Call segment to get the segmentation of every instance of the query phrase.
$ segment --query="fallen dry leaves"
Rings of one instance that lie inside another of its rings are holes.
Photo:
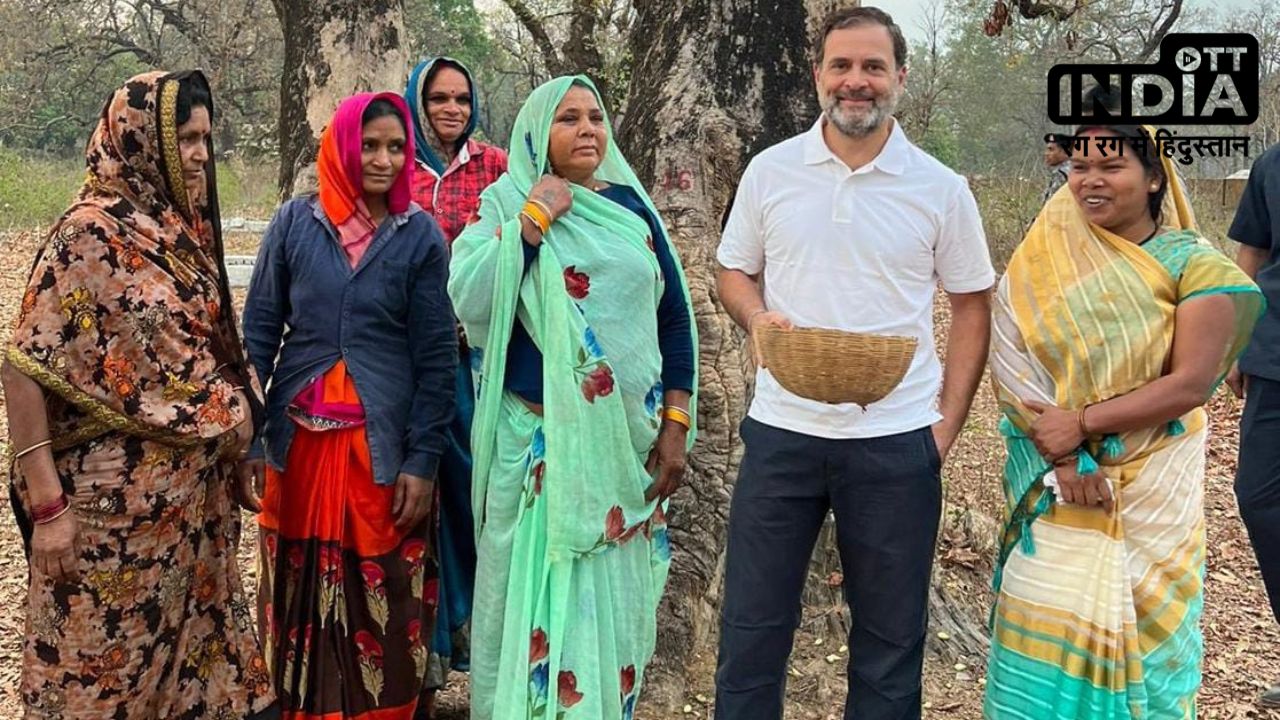
[[[1220,393],[1209,406],[1214,425],[1207,458],[1205,508],[1208,539],[1208,563],[1203,624],[1206,647],[1199,715],[1210,720],[1239,720],[1271,717],[1253,701],[1270,683],[1280,681],[1280,638],[1232,495],[1239,402]],[[962,611],[981,622],[989,608],[992,543],[989,518],[998,517],[1002,506],[999,476],[1003,459],[989,383],[984,382],[965,432],[948,458],[945,475],[948,520],[940,537],[937,581],[945,586],[948,598],[966,598]],[[824,616],[840,608],[807,607],[789,666],[787,720],[824,720],[840,718],[846,687],[844,664],[849,652],[845,638],[829,636]],[[26,569],[18,533],[6,507],[0,510],[0,607],[10,608],[0,615],[0,718],[20,717],[18,685],[25,602]],[[980,719],[984,669],[982,657],[952,657],[945,649],[957,639],[936,630],[930,635],[931,651],[926,659],[925,718]],[[6,340],[39,237],[31,232],[0,233],[0,340]],[[710,643],[690,664],[688,676],[694,679],[677,717],[708,718],[713,714],[715,647]],[[442,720],[461,720],[466,717],[466,679],[458,675],[439,700]],[[253,587],[255,527],[247,521],[240,556],[246,586]],[[945,346],[946,306],[940,301],[937,314],[940,347]],[[253,254],[253,240],[236,236],[231,243],[237,253]],[[666,718],[667,712],[643,706],[638,716],[646,720]],[[835,588],[842,578],[826,575],[821,578]],[[0,431],[0,451],[4,450],[5,433]]]

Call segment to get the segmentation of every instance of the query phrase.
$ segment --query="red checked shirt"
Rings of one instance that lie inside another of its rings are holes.
[[[506,153],[500,148],[469,139],[440,179],[429,167],[419,162],[413,177],[412,198],[439,222],[447,244],[452,242],[479,208],[481,192],[507,170],[508,161]]]

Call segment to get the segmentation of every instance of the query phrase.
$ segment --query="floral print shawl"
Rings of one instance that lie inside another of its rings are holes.
[[[37,256],[6,356],[10,363],[42,385],[66,412],[51,412],[56,449],[67,448],[113,430],[183,447],[228,435],[249,413],[260,416],[255,391],[246,391],[255,407],[245,408],[235,396],[236,387],[252,388],[238,336],[223,261],[212,151],[206,169],[207,188],[202,197],[189,194],[183,180],[177,133],[177,98],[180,80],[208,84],[199,72],[178,74],[151,72],[133,77],[109,99],[86,149],[87,177],[76,201],[56,223]]]

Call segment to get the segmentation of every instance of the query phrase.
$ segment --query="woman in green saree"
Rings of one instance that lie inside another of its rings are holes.
[[[587,77],[559,77],[534,90],[521,110],[513,131],[508,172],[482,194],[478,218],[454,242],[449,291],[471,346],[478,396],[473,431],[473,492],[478,558],[472,642],[472,719],[477,720],[533,719],[630,720],[656,639],[656,611],[672,556],[663,512],[683,473],[687,448],[692,443],[696,372],[695,331],[683,272],[650,199],[613,141],[597,90]]]

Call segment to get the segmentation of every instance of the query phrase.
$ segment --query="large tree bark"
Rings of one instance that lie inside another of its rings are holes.
[[[292,194],[299,171],[314,160],[321,131],[342,99],[355,92],[373,90],[402,91],[409,69],[405,33],[403,0],[272,0],[283,27],[285,43],[284,73],[282,78],[279,135],[281,156],[279,182],[282,198]]]
[[[687,272],[700,335],[699,439],[690,460],[686,486],[673,498],[672,531],[677,556],[659,618],[657,673],[648,702],[671,703],[681,697],[687,664],[693,651],[704,646],[717,617],[730,493],[741,455],[737,426],[745,411],[750,379],[741,334],[718,304],[715,285],[715,254],[723,217],[747,161],[758,151],[805,130],[818,115],[809,54],[812,30],[834,0],[635,0],[636,20],[630,40],[636,60],[620,142],[663,217]]]

